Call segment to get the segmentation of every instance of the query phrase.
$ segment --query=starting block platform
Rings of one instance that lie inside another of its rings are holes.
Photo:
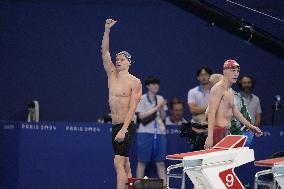
[[[278,157],[280,158],[275,158],[263,160],[255,161],[255,166],[268,167],[269,169],[257,172],[255,175],[254,188],[255,189],[260,185],[267,185],[271,188],[275,189],[277,188],[277,184],[282,188],[284,188],[284,157]],[[273,176],[273,181],[271,182],[263,181],[259,180],[259,177],[263,175],[267,175],[268,174],[272,174]]]
[[[190,152],[178,154],[168,155],[167,158],[169,160],[177,160],[181,161],[181,163],[174,165],[169,166],[167,169],[167,180],[168,188],[170,185],[169,178],[182,178],[182,183],[181,188],[184,189],[185,187],[185,173],[190,178],[196,189],[243,189],[244,187],[234,172],[234,168],[252,161],[254,161],[254,151],[248,147],[244,147],[246,140],[246,136],[238,135],[228,135],[218,143],[211,149]],[[171,171],[178,168],[183,168],[182,174],[172,174]]]

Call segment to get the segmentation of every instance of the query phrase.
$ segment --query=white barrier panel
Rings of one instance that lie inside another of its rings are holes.
[[[196,189],[240,189],[244,188],[240,181],[234,172],[234,168],[249,162],[254,161],[254,151],[247,147],[243,147],[246,140],[246,136],[234,135],[229,135],[222,140],[211,149],[178,154],[171,155],[167,156],[168,159],[175,160],[182,160],[183,171],[187,174],[193,183]]]
[[[281,188],[284,188],[284,163],[283,161],[281,165],[277,165],[272,168],[272,170],[274,177],[278,184]]]
[[[275,180],[281,188],[284,188],[284,157],[279,157],[281,158],[275,158],[263,160],[257,161],[255,163],[256,166],[271,167],[271,171],[268,173],[272,173]],[[257,188],[258,184],[258,182],[256,182],[255,185],[256,185],[255,188]],[[256,175],[262,175],[257,173]],[[256,178],[256,181],[258,181],[258,178]],[[276,186],[274,185],[273,187],[275,188]]]

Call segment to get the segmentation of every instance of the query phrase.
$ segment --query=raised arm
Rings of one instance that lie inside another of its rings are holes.
[[[111,27],[118,21],[116,21],[111,19],[107,19],[105,25],[105,29],[102,42],[101,49],[103,62],[104,68],[108,76],[110,76],[112,72],[116,71],[115,70],[115,67],[112,62],[109,50],[109,35]]]
[[[213,145],[213,134],[216,117],[216,114],[220,103],[223,95],[223,93],[218,91],[222,90],[220,88],[220,86],[216,86],[211,89],[209,100],[209,104],[208,119],[208,136],[205,143],[205,149],[211,148]]]

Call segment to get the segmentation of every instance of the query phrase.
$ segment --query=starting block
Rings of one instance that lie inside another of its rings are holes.
[[[248,147],[244,147],[246,140],[246,136],[238,135],[228,135],[218,143],[211,149],[178,154],[168,155],[166,159],[173,160],[179,160],[183,163],[169,166],[167,170],[167,183],[169,187],[169,178],[173,177],[178,178],[182,178],[182,184],[181,188],[184,189],[185,188],[184,177],[185,173],[190,178],[196,189],[244,189],[244,187],[234,172],[234,168],[252,161],[254,161],[254,151]],[[183,171],[181,175],[171,174],[170,171],[177,168],[183,168]]]
[[[254,189],[258,189],[256,188],[260,185],[266,185],[271,186],[271,188],[275,189],[277,188],[276,183],[277,182],[279,187],[284,188],[284,157],[278,157],[280,158],[275,158],[257,161],[254,162],[255,166],[269,167],[269,169],[260,171],[255,174]],[[263,181],[259,180],[259,177],[263,175],[267,175],[268,174],[272,174],[273,176],[273,181],[271,182]]]

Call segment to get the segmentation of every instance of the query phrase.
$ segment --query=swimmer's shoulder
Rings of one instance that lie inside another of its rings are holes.
[[[133,75],[129,74],[130,80],[135,84],[141,84],[141,83],[140,79],[136,77]]]

